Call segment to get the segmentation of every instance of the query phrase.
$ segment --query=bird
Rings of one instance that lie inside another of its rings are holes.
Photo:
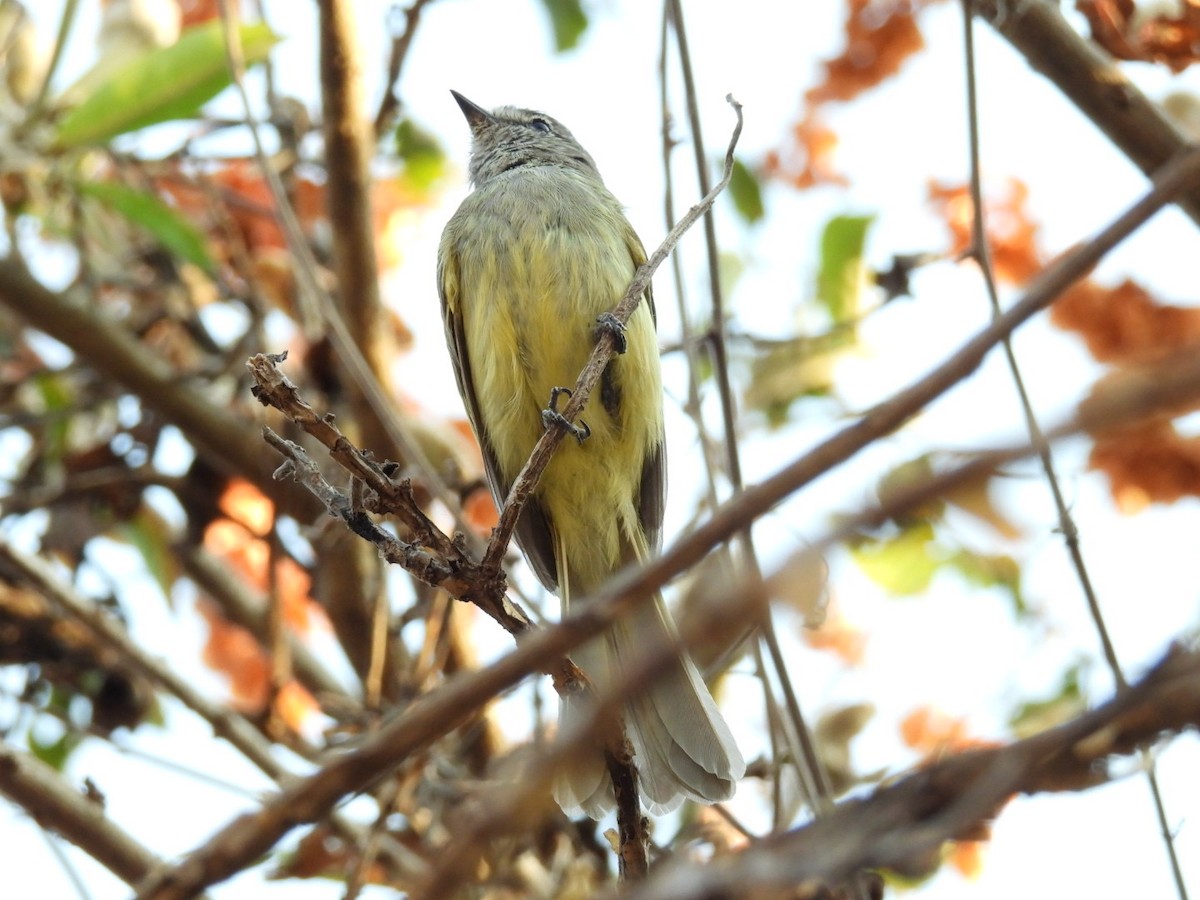
[[[617,198],[606,188],[593,159],[565,126],[547,114],[507,105],[488,111],[452,90],[473,135],[468,171],[472,189],[445,226],[438,252],[437,278],[446,338],[460,394],[480,446],[491,491],[500,506],[545,428],[544,410],[565,384],[573,385],[595,347],[597,328],[617,329],[617,352],[581,413],[575,440],[561,443],[517,522],[514,538],[545,588],[558,592],[565,615],[625,566],[645,563],[660,551],[666,480],[662,388],[653,298],[650,288],[622,328],[610,316],[647,254]],[[682,653],[653,681],[624,704],[623,719],[634,754],[643,804],[652,815],[670,812],[687,799],[708,804],[731,798],[746,766],[730,730],[692,660]],[[571,657],[601,694],[645,644],[673,640],[675,628],[660,593],[627,612],[605,633],[581,645]],[[616,802],[600,749],[558,774],[553,794],[565,813],[601,818]],[[560,706],[560,731],[587,714],[587,701],[571,695]]]

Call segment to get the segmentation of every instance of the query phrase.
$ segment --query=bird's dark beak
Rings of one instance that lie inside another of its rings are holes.
[[[457,91],[451,90],[451,93],[461,109],[473,132],[485,124],[493,121],[492,115],[486,110],[469,100]]]

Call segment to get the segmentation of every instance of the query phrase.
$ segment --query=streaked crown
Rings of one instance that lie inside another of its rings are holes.
[[[488,112],[455,91],[451,91],[469,123],[473,137],[469,173],[472,184],[478,187],[512,169],[530,166],[560,166],[585,172],[601,180],[594,161],[566,127],[552,117],[536,111],[504,105]]]

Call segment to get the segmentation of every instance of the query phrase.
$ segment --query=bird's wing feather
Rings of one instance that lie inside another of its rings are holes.
[[[462,317],[461,281],[455,256],[443,247],[438,260],[438,286],[446,338],[457,383],[469,418],[479,442],[488,480],[498,508],[502,508],[512,485],[512,480],[503,473],[490,440],[484,420],[480,412],[474,385]],[[539,579],[551,592],[557,588],[558,576],[552,537],[547,516],[535,497],[527,500],[515,530],[515,536]]]
[[[659,442],[652,446],[643,462],[639,488],[638,505],[639,518],[646,537],[648,548],[652,554],[657,554],[661,546],[662,527],[665,506],[666,478],[664,440],[661,436]],[[625,221],[625,239],[635,270],[641,267],[647,259],[643,245],[630,224]],[[651,287],[648,285],[644,295],[653,322],[656,327],[656,311]]]

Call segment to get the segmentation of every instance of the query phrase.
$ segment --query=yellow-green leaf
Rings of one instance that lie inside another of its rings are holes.
[[[954,568],[970,583],[985,587],[998,587],[1008,592],[1013,602],[1015,612],[1020,616],[1028,612],[1021,588],[1021,573],[1019,565],[1013,557],[1002,554],[985,554],[966,549],[961,549],[946,558],[946,563]]]
[[[930,455],[924,454],[913,459],[902,462],[887,472],[880,480],[877,487],[877,494],[881,505],[886,507],[906,491],[931,479],[934,474],[933,460]],[[940,519],[944,511],[944,501],[939,498],[933,498],[915,509],[911,509],[904,517],[904,522],[918,519],[929,520]]]
[[[1016,738],[1025,738],[1046,730],[1077,716],[1087,708],[1087,699],[1081,687],[1081,666],[1077,664],[1069,668],[1063,675],[1056,691],[1050,696],[1040,700],[1029,701],[1019,706],[1010,717],[1010,726]]]
[[[917,522],[894,536],[880,540],[865,540],[850,548],[852,555],[865,574],[890,593],[901,596],[919,594],[928,587],[942,562],[933,552],[934,529],[928,522]]]
[[[446,172],[446,160],[444,151],[434,135],[421,127],[411,119],[405,118],[399,122],[395,130],[395,147],[397,155],[404,164],[404,172],[409,181],[417,188],[428,189]]]
[[[751,378],[745,392],[745,402],[747,407],[765,412],[771,427],[778,427],[785,423],[792,403],[801,397],[826,396],[832,390],[834,356],[824,352],[810,339],[800,337],[772,344],[752,361]]]
[[[588,18],[579,0],[541,0],[549,16],[554,35],[556,51],[561,52],[574,48],[588,24]]]
[[[752,171],[735,157],[729,185],[729,193],[737,212],[750,224],[762,219],[765,210],[759,183]]]
[[[60,149],[102,143],[118,135],[164,121],[191,116],[205,103],[232,82],[227,62],[222,22],[215,20],[187,30],[175,45],[138,55],[105,78],[90,95],[63,116],[58,125],[55,143]],[[243,55],[247,66],[263,61],[278,38],[263,22],[243,25],[240,31]]]
[[[91,182],[77,185],[80,193],[95,199],[108,208],[144,229],[159,241],[172,254],[209,272],[216,268],[208,250],[206,237],[174,209],[152,194],[135,190],[117,182]]]
[[[837,216],[829,221],[822,234],[820,252],[820,265],[817,284],[817,299],[827,309],[834,323],[853,322],[859,315],[859,297],[865,282],[863,256],[867,231],[873,220],[872,216]]]

